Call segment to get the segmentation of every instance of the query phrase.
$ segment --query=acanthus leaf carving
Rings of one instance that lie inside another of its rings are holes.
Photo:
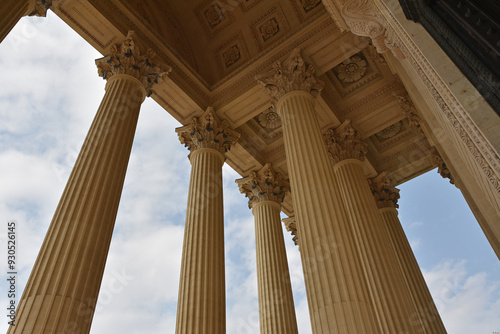
[[[299,90],[309,93],[316,98],[323,88],[324,83],[316,78],[314,74],[315,71],[312,65],[306,64],[299,51],[295,50],[291,55],[283,64],[279,61],[273,62],[273,69],[268,73],[256,76],[256,79],[270,97],[275,105],[286,93]]]
[[[352,127],[350,119],[345,121],[345,122],[335,129],[328,129],[325,135],[325,141],[330,159],[333,165],[335,165],[339,162],[346,159],[356,159],[363,161],[368,151],[367,146],[368,145],[361,140],[361,134]]]
[[[387,29],[387,23],[381,15],[378,15],[371,0],[348,0],[342,5],[341,14],[346,24],[352,33],[359,36],[363,36],[371,38],[373,44],[379,53],[383,53],[391,50],[396,58],[401,59],[405,57],[399,48],[399,43],[397,38],[393,32]]]
[[[282,219],[283,222],[287,231],[291,232],[292,238],[293,241],[296,246],[299,246],[299,237],[297,228],[297,224],[295,216],[293,216],[288,218]]]
[[[397,99],[398,104],[401,110],[408,119],[409,121],[410,128],[414,131],[423,135],[425,135],[421,125],[422,120],[418,114],[416,109],[408,94],[399,95],[395,94],[394,95]]]
[[[241,193],[245,194],[249,201],[249,207],[252,208],[257,203],[267,201],[272,201],[281,204],[283,201],[286,193],[290,191],[289,182],[283,179],[282,175],[273,171],[271,166],[268,162],[262,169],[253,172],[247,177],[237,180],[236,181],[239,187]]]
[[[140,49],[134,42],[133,38],[134,32],[129,31],[125,40],[120,46],[114,45],[110,49],[110,55],[96,60],[99,76],[106,80],[117,74],[126,74],[136,78],[142,83],[149,96],[156,85],[162,82],[165,76],[171,71],[171,67],[166,65],[159,66],[155,61],[156,53],[151,49],[147,49],[143,55]]]
[[[32,11],[28,14],[29,16],[46,17],[47,11],[52,5],[53,0],[32,0],[33,4],[31,5]]]
[[[399,205],[397,203],[400,197],[399,192],[400,190],[392,186],[392,184],[386,172],[382,172],[376,177],[368,181],[373,195],[377,205],[378,209],[389,207],[395,208],[399,208]]]
[[[206,148],[214,149],[224,155],[239,138],[240,134],[230,128],[225,120],[221,121],[216,115],[211,107],[209,107],[200,118],[194,117],[190,124],[176,129],[180,142],[186,146],[190,152],[190,154],[199,149]]]
[[[438,167],[438,173],[444,178],[448,178],[450,183],[456,186],[455,181],[451,173],[446,164],[441,157],[437,154],[432,154],[432,158],[434,165]]]

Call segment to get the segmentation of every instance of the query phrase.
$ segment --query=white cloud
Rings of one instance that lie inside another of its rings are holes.
[[[11,34],[0,46],[0,193],[0,220],[14,219],[19,222],[20,253],[21,268],[19,290],[23,288],[78,152],[104,93],[104,81],[98,77],[93,60],[101,56],[50,12],[47,19],[24,18]],[[149,98],[142,108],[102,285],[100,299],[93,323],[92,334],[135,333],[174,333],[177,296],[184,223],[190,168],[186,149],[180,144],[173,129],[180,124]],[[244,195],[240,194],[233,180],[240,177],[225,164],[224,169],[224,199],[226,222],[225,239],[226,243],[227,333],[259,333],[254,228],[252,215]],[[450,333],[474,333],[478,327],[487,333],[499,328],[491,328],[499,311],[498,282],[484,274],[467,274],[464,265],[454,263],[437,268],[425,273],[438,299],[447,302],[441,308]],[[299,328],[302,334],[311,333],[300,255],[288,232],[284,231]],[[7,298],[1,293],[0,305],[7,305]],[[6,332],[6,322],[1,321],[0,332]]]
[[[445,261],[430,270],[424,270],[423,273],[442,319],[449,333],[458,334],[483,333],[491,333],[496,331],[500,331],[500,279],[497,277],[490,277],[486,272],[472,273],[468,272],[466,261]]]

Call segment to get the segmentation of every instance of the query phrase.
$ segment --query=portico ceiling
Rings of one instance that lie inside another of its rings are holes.
[[[173,68],[167,80],[156,88],[152,97],[180,122],[186,124],[210,106],[237,131],[241,133],[241,139],[229,152],[227,161],[242,177],[270,162],[276,171],[287,175],[286,161],[279,117],[274,111],[267,96],[255,80],[255,76],[269,70],[273,62],[285,60],[295,49],[299,49],[305,61],[313,65],[317,75],[326,85],[317,101],[316,109],[322,130],[337,126],[349,119],[368,145],[369,151],[365,164],[366,175],[371,178],[384,171],[389,171],[394,183],[399,184],[432,168],[432,149],[424,134],[425,124],[418,128],[414,120],[419,115],[397,75],[391,67],[391,60],[377,53],[368,40],[340,30],[319,0],[192,0],[188,1],[132,0],[68,0],[52,7],[55,12],[104,55],[108,53],[111,46],[120,43],[130,30],[134,30],[136,43],[143,48],[153,48],[160,60]],[[284,211],[290,213],[293,207],[288,195]]]

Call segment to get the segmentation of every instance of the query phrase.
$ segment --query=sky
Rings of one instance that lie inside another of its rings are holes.
[[[0,224],[1,274],[0,307],[3,311],[8,304],[6,289],[6,238],[8,221],[16,221],[18,228],[19,294],[23,290],[51,219],[84,139],[103,96],[105,81],[98,76],[94,61],[102,56],[49,10],[47,18],[23,18],[0,45]],[[97,307],[91,330],[92,334],[174,333],[183,233],[190,168],[187,149],[180,144],[174,129],[181,125],[152,99],[147,98],[142,107]],[[400,186],[399,216],[449,334],[489,334],[500,331],[500,264],[458,189],[433,170]],[[254,334],[259,332],[254,225],[246,198],[240,193],[234,180],[241,177],[228,166],[223,165],[225,226],[227,334]],[[300,255],[288,232],[284,231],[299,331],[303,334],[311,333]],[[1,314],[0,333],[7,332],[7,316]]]

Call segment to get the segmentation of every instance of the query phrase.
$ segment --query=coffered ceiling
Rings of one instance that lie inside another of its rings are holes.
[[[256,82],[255,76],[269,70],[273,62],[285,60],[295,49],[299,49],[305,61],[313,65],[317,75],[326,85],[317,101],[316,109],[323,132],[349,119],[370,148],[364,169],[369,178],[388,170],[396,185],[432,168],[432,148],[421,129],[408,119],[409,107],[418,118],[418,112],[409,99],[404,86],[386,61],[365,38],[357,37],[348,32],[341,32],[324,8],[320,0],[195,0],[185,1],[135,0],[67,0],[61,5],[55,6],[54,11],[104,55],[112,45],[121,42],[129,30],[134,30],[138,46],[153,48],[160,60],[173,68],[167,80],[156,88],[152,97],[182,124],[187,124],[193,116],[200,115],[208,106],[212,106],[220,117],[242,134],[241,140],[229,152],[227,162],[244,177],[269,161],[277,171],[287,175],[286,161],[280,120],[263,91]],[[285,212],[292,210],[291,199],[288,195]]]

